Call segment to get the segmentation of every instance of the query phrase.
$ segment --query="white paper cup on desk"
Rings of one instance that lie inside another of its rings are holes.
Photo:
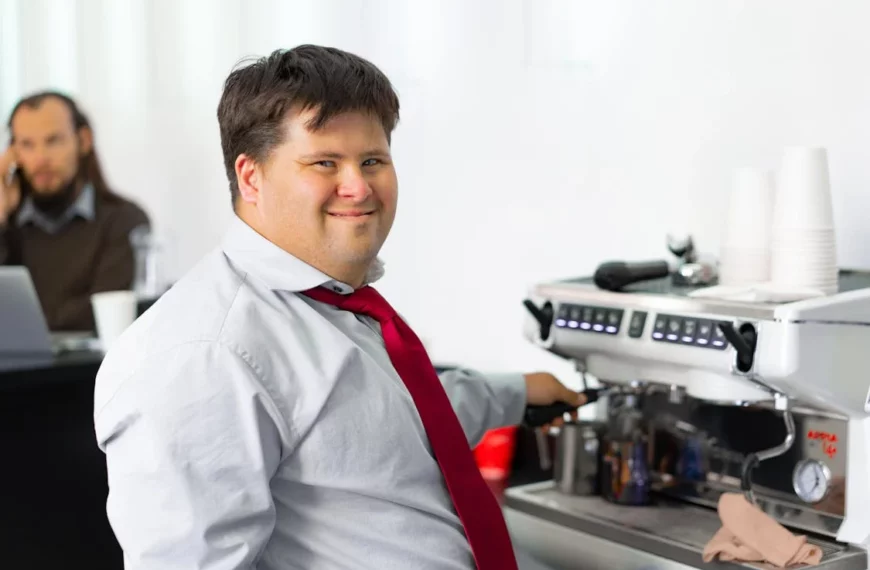
[[[136,320],[137,300],[135,293],[131,291],[111,291],[98,293],[91,296],[91,302],[95,319],[97,333],[104,352],[107,352],[124,331]]]
[[[741,168],[736,171],[726,213],[723,241],[720,253],[720,283],[724,285],[746,285],[768,281],[770,277],[770,263],[771,227],[775,196],[773,173],[769,171],[750,168]]]

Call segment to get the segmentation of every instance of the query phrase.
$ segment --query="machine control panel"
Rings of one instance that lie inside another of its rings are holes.
[[[620,331],[624,310],[604,307],[567,304],[561,304],[554,323],[558,327],[615,335]]]
[[[728,346],[728,342],[719,327],[717,321],[675,315],[657,314],[654,321],[651,336],[654,341],[674,343],[723,350]]]
[[[620,333],[624,314],[629,313],[626,320],[627,336],[634,339],[641,339],[645,337],[645,329],[649,328],[648,337],[655,341],[712,349],[724,350],[729,344],[715,320],[668,314],[652,314],[645,311],[630,310],[597,306],[569,304],[559,305],[555,320],[556,327],[603,334],[616,335]],[[647,321],[651,321],[651,326],[647,327]]]

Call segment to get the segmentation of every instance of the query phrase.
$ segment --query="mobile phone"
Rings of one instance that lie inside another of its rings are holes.
[[[22,177],[22,170],[17,164],[13,163],[7,172],[0,173],[2,176],[2,180],[4,185],[8,186],[16,181],[20,184]]]
[[[0,172],[0,176],[2,176],[2,180],[3,184],[7,186],[12,183],[13,177],[20,176],[19,171],[20,170],[15,163],[12,163],[9,168],[6,172]]]

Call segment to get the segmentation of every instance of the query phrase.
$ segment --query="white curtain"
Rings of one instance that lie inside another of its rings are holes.
[[[468,243],[488,233],[481,223],[468,224],[468,214],[478,205],[490,201],[493,188],[507,186],[493,175],[526,146],[517,130],[506,121],[493,140],[489,126],[500,123],[504,104],[526,106],[523,70],[529,52],[541,60],[541,49],[529,51],[525,25],[530,0],[90,0],[0,0],[0,116],[5,120],[17,99],[36,90],[59,89],[75,96],[94,123],[97,147],[110,184],[145,207],[169,249],[166,259],[169,276],[178,277],[218,242],[231,214],[215,113],[224,78],[240,60],[308,42],[340,47],[369,58],[387,73],[402,98],[402,118],[394,139],[394,153],[402,187],[399,218],[383,253],[390,269],[380,288],[428,340],[438,359],[511,369],[499,337],[470,357],[455,350],[476,344],[456,334],[455,318],[466,313],[466,298],[451,300],[445,286],[449,275],[463,275],[485,256],[486,240],[471,248]],[[523,206],[502,198],[508,215],[498,217],[494,231],[516,239],[510,221]],[[537,18],[535,35],[550,43],[546,19]],[[522,191],[528,185],[514,174],[506,175]],[[519,343],[517,322],[512,323],[512,342]],[[441,256],[452,251],[449,270]],[[492,260],[502,267],[504,251]],[[554,6],[572,1],[550,0]],[[510,305],[515,306],[513,283]]]
[[[146,207],[159,230],[172,244],[171,272],[180,272],[216,243],[230,214],[215,113],[223,81],[235,64],[248,57],[265,55],[277,48],[310,42],[334,45],[371,57],[388,73],[401,91],[412,91],[414,68],[432,59],[421,54],[429,35],[413,24],[424,20],[429,31],[437,30],[437,13],[431,13],[432,3],[418,5],[401,0],[372,2],[357,0],[0,0],[0,108],[4,121],[15,102],[26,93],[49,88],[65,91],[76,97],[94,122],[97,144],[111,184]]]

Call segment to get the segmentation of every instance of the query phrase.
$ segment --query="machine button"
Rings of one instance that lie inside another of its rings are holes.
[[[607,321],[605,327],[605,332],[609,334],[617,334],[619,331],[622,319],[623,314],[623,310],[617,309],[611,309],[607,315]]]
[[[560,304],[557,313],[555,321],[555,325],[558,327],[566,327],[569,313],[569,305],[564,304]]]
[[[576,305],[570,305],[568,317],[568,321],[567,326],[570,328],[578,328],[581,314],[581,310],[582,308]]]
[[[628,336],[632,338],[640,338],[642,337],[647,315],[647,312],[635,311],[632,314],[629,324]]]
[[[653,328],[652,336],[654,340],[664,340],[665,335],[667,327],[668,319],[667,315],[658,314],[656,317]]]
[[[682,330],[682,319],[678,317],[670,317],[668,320],[666,333],[665,336],[666,340],[673,342],[679,342],[680,334]]]
[[[580,328],[584,330],[591,330],[594,320],[594,308],[590,307],[582,307],[580,322]]]
[[[608,311],[603,308],[595,308],[594,315],[594,321],[592,325],[593,330],[597,332],[603,332],[607,323],[607,319]]]
[[[680,339],[681,343],[693,344],[696,338],[698,321],[690,318],[683,321],[682,329]]]
[[[718,349],[725,349],[728,345],[727,340],[721,330],[717,325],[717,323],[713,323],[712,329],[711,340],[711,346]]]
[[[695,344],[702,346],[709,346],[711,341],[712,329],[713,325],[711,321],[705,320],[701,320],[698,324],[697,331],[695,338]]]

